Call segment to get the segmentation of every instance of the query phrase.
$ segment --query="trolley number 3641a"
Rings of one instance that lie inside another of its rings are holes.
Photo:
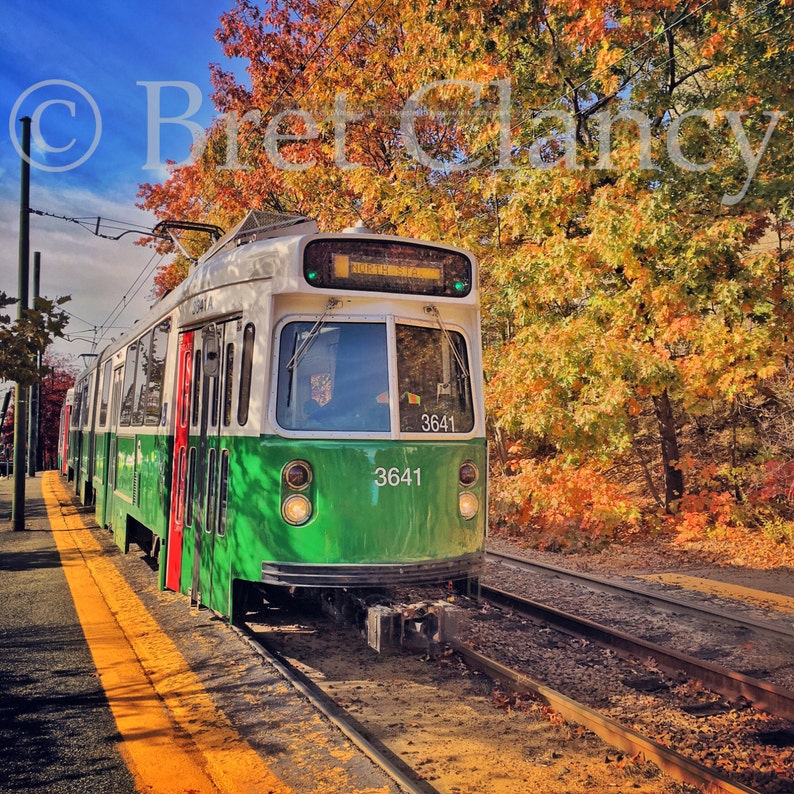
[[[393,487],[397,487],[401,485],[414,486],[421,486],[421,469],[417,468],[413,469],[409,468],[401,469],[397,467],[386,468],[384,467],[378,467],[375,471],[375,482],[376,486],[381,487],[388,486]]]

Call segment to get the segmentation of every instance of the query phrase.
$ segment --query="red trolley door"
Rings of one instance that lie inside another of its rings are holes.
[[[184,519],[186,499],[187,465],[192,369],[192,360],[194,333],[191,331],[180,334],[178,380],[174,450],[174,462],[171,492],[172,496],[170,510],[165,584],[168,589],[179,591],[183,544]]]

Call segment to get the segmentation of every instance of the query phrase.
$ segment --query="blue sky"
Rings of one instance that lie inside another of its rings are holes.
[[[11,3],[5,0],[0,41],[0,290],[17,295],[20,159],[17,149],[22,114],[38,120],[38,137],[34,128],[31,175],[31,208],[66,217],[101,217],[149,227],[156,221],[135,207],[139,183],[162,181],[164,168],[144,168],[159,143],[160,161],[187,159],[193,136],[184,125],[158,122],[187,113],[191,90],[202,102],[189,119],[205,128],[215,112],[210,99],[209,63],[218,62],[241,73],[243,64],[227,61],[214,37],[220,15],[234,5],[233,0],[206,0],[121,3],[57,2],[38,0]],[[151,249],[133,245],[135,234],[114,242],[95,237],[78,224],[32,214],[31,219],[31,251],[42,252],[42,294],[52,297],[71,293],[73,299],[63,307],[74,316],[68,332],[74,341],[57,343],[56,352],[77,355],[90,351],[94,326],[102,326],[115,309],[127,306],[105,331],[104,343],[130,325],[150,305],[151,272],[160,260]],[[151,108],[156,83],[169,84],[160,89],[157,114]]]

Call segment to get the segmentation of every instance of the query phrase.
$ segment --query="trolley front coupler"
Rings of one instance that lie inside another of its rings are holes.
[[[391,649],[405,649],[423,652],[432,655],[439,653],[445,644],[449,643],[456,635],[461,609],[442,601],[405,605],[385,606],[381,605],[368,607],[366,624],[368,645],[376,651],[381,652]]]

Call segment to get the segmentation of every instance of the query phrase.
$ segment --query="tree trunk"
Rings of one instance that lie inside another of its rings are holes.
[[[638,460],[644,477],[649,490],[654,500],[659,507],[665,507],[664,503],[654,482],[646,460],[639,443],[634,434],[634,430],[632,427],[632,436],[631,440],[633,449]]]
[[[683,472],[677,467],[680,455],[674,418],[669,396],[666,390],[659,395],[653,397],[654,406],[659,429],[664,470],[665,492],[665,511],[670,512],[675,511],[675,504],[684,494]]]
[[[509,457],[502,432],[497,422],[493,421],[488,417],[487,421],[490,427],[492,436],[494,440],[494,447],[503,473],[507,473],[507,464]]]

